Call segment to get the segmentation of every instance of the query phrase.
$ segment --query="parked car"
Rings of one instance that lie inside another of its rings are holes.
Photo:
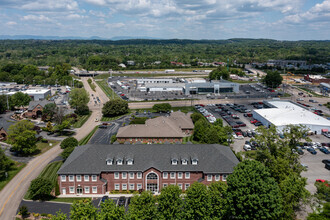
[[[329,154],[330,152],[330,151],[325,148],[323,148],[323,147],[319,149],[320,151],[326,154]]]
[[[103,196],[101,200],[101,202],[104,202],[110,198],[107,196]]]
[[[318,154],[317,153],[314,148],[310,147],[306,149],[308,150],[307,151],[314,155]]]
[[[99,125],[98,128],[106,129],[107,127],[108,126],[101,124],[103,125]]]
[[[243,146],[243,149],[246,151],[250,151],[251,150],[251,146],[246,144]]]

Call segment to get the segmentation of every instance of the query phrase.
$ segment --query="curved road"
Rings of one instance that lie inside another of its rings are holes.
[[[17,209],[29,186],[31,181],[36,178],[47,164],[58,156],[61,152],[60,146],[58,144],[46,152],[30,161],[23,170],[22,170],[1,190],[0,195],[0,220],[9,220],[13,219],[16,214]],[[91,116],[81,128],[77,129],[77,133],[74,137],[78,139],[81,139],[91,132],[92,129],[99,124],[99,122],[95,122],[95,118],[101,118],[101,112],[100,112],[104,102],[107,101],[106,96],[103,92],[97,85],[96,92],[92,91],[89,86],[87,82],[87,78],[83,78],[82,81],[86,90],[90,93],[100,97],[101,102],[100,105],[95,106],[93,101],[88,103],[89,109],[93,111]]]

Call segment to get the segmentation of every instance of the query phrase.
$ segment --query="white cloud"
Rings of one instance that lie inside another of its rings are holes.
[[[51,19],[43,15],[38,15],[28,14],[30,15],[23,16],[22,20],[27,21],[43,21],[50,22],[51,20]]]
[[[17,22],[11,21],[10,21],[5,24],[9,26],[17,25]]]

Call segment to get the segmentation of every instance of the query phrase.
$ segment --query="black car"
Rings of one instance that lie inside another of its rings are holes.
[[[242,131],[242,135],[245,137],[247,137],[247,132],[246,131]]]
[[[110,198],[107,196],[103,196],[101,200],[101,202],[104,202]]]
[[[330,151],[325,148],[323,148],[323,147],[319,149],[320,151],[326,154],[329,154],[330,152]]]
[[[106,129],[108,127],[105,125],[99,125],[98,128]]]
[[[310,148],[307,148],[307,151],[314,155],[318,154],[317,153],[312,147],[308,147]]]
[[[125,204],[125,200],[126,200],[124,196],[121,196],[118,201],[118,206],[124,206]]]
[[[326,159],[322,160],[322,163],[326,164],[330,164],[330,159]]]

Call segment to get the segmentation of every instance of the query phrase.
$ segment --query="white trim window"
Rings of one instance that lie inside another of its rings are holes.
[[[115,188],[114,186],[115,190],[118,190],[119,192],[120,188],[120,184],[115,184]]]
[[[89,186],[85,186],[84,189],[85,193],[90,193],[90,187]]]
[[[138,172],[137,175],[137,179],[142,179],[142,172]]]
[[[178,179],[182,179],[183,177],[183,173],[182,172],[178,172]]]
[[[188,163],[189,162],[185,159],[182,159],[182,165],[187,165]]]
[[[198,160],[194,159],[192,161],[192,165],[197,165],[198,164]]]
[[[81,182],[81,175],[77,175],[76,178],[77,182]]]
[[[171,172],[170,174],[170,178],[173,179],[175,179],[176,175],[176,173],[175,172]]]
[[[73,182],[74,180],[74,175],[69,175],[69,182]]]
[[[187,190],[190,186],[189,182],[188,184],[187,182],[185,185],[185,190]]]
[[[122,172],[122,179],[126,179],[127,177],[127,173],[126,172]]]
[[[61,182],[66,182],[66,175],[61,175]]]
[[[69,189],[69,193],[73,194],[74,192],[75,191],[73,186],[70,186]]]
[[[114,175],[114,179],[119,179],[119,172],[115,172]]]
[[[89,175],[84,175],[84,180],[85,182],[89,182]]]
[[[223,174],[222,177],[222,181],[226,181],[227,177],[227,174]]]
[[[92,175],[92,182],[96,182],[97,180],[97,175]]]
[[[220,176],[221,175],[217,174],[215,176],[215,181],[220,181]]]
[[[122,165],[123,163],[124,162],[120,159],[117,159],[117,165]]]
[[[97,193],[97,186],[93,186],[92,189],[92,193]]]
[[[130,183],[132,184],[129,184],[129,190],[134,190],[135,186],[134,188],[135,184],[134,183]]]
[[[134,172],[130,172],[129,175],[129,179],[134,179]]]
[[[212,176],[213,175],[209,174],[207,176],[207,181],[212,181]]]
[[[190,172],[185,172],[185,179],[190,179]]]
[[[142,184],[137,184],[137,190],[143,189],[142,188]]]
[[[127,190],[127,184],[125,183],[123,184],[122,185],[122,190]]]
[[[182,183],[178,183],[178,187],[182,190]]]
[[[163,179],[168,179],[168,173],[167,172],[163,172]]]
[[[164,182],[163,187],[167,187],[168,185],[169,184],[165,183]]]

